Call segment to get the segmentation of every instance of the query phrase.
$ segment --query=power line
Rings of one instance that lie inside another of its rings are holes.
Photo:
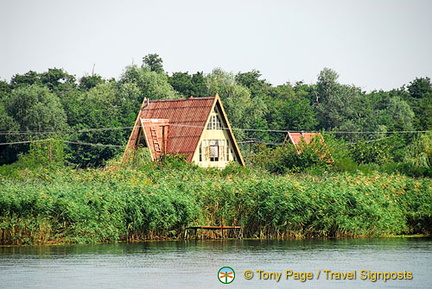
[[[125,145],[106,144],[94,143],[90,143],[73,141],[69,141],[63,140],[64,143],[66,143],[78,145],[97,146],[104,147],[125,147]],[[27,144],[35,142],[40,142],[47,141],[50,139],[41,139],[39,140],[23,141],[4,143],[0,143],[0,146],[9,145],[23,144]]]
[[[64,134],[83,133],[90,132],[105,131],[120,130],[131,129],[135,127],[133,126],[129,127],[124,127],[104,128],[93,128],[80,130],[68,131],[14,131],[10,132],[2,131],[1,130],[0,135],[29,135],[50,134]]]
[[[386,131],[388,132],[380,131],[362,131],[354,132],[356,131],[351,132],[347,131],[324,131],[324,133],[332,134],[399,134],[418,133],[427,133],[432,132],[432,131]]]
[[[29,135],[52,134],[64,134],[83,133],[103,131],[123,130],[137,128],[134,126],[130,126],[128,127],[119,127],[97,128],[92,128],[80,130],[68,131],[30,131],[0,132],[0,135],[6,136],[9,135]],[[399,134],[422,133],[428,133],[432,131],[416,131],[412,130],[412,131],[343,131],[313,131],[316,132],[320,132],[330,134]],[[266,129],[254,129],[232,128],[232,130],[248,131],[253,132],[267,132],[282,133],[286,134],[289,132],[293,133],[296,132],[300,133],[305,131],[282,130]],[[80,145],[96,146],[105,147],[125,147],[122,145],[106,144],[81,142],[77,141],[68,141],[64,140],[65,143]],[[31,140],[11,142],[0,143],[0,146],[22,144],[26,144],[34,142],[43,141],[47,139],[42,140]],[[190,125],[184,124],[169,124],[172,126],[192,128],[203,128],[203,126]],[[230,128],[221,128],[227,130]],[[240,143],[246,143],[245,141]]]
[[[130,126],[126,127],[119,127],[97,128],[92,128],[80,130],[64,131],[10,131],[8,132],[4,131],[0,131],[0,135],[27,135],[50,134],[63,134],[84,133],[91,132],[104,131],[123,130],[137,128],[134,126]],[[331,134],[395,134],[418,133],[427,133],[432,131],[422,130],[424,131],[413,131],[415,130],[407,131],[313,131],[307,130],[307,132],[319,132]],[[230,128],[233,130],[247,131],[256,132],[264,132],[287,133],[289,132],[296,133],[306,132],[306,130],[300,130],[278,129],[258,129],[236,128]],[[193,128],[203,128],[203,126],[192,125],[182,124],[170,124],[170,126],[184,127]],[[228,130],[229,128],[224,127],[223,130]]]
[[[0,143],[0,146],[7,145],[23,144],[26,144],[36,142],[46,141],[48,139],[39,139],[41,140],[36,140],[22,141],[14,142],[4,143]]]
[[[125,145],[121,145],[107,144],[102,144],[96,143],[98,144],[82,142],[65,141],[64,142],[66,143],[78,145],[86,145],[91,146],[108,147],[125,147]]]

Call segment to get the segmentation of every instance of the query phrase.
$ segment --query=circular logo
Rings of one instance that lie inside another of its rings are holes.
[[[225,266],[221,268],[220,268],[217,275],[220,282],[224,284],[229,284],[233,282],[235,278],[235,274],[234,270],[230,267],[229,266]]]

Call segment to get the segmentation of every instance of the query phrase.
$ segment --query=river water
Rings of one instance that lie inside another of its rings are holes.
[[[0,247],[0,288],[80,288],[272,288],[432,288],[432,238],[382,238],[375,239],[325,240],[290,241],[237,240],[213,241],[157,242],[107,244],[93,245],[67,245],[8,247]],[[230,279],[221,278],[219,270],[228,265],[234,272]]]

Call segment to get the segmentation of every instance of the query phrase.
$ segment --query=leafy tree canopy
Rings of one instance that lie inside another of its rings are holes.
[[[82,90],[89,90],[94,87],[105,82],[101,76],[99,75],[91,75],[89,76],[83,76],[80,80],[79,85],[79,89]]]
[[[14,89],[9,97],[5,101],[5,107],[8,114],[18,123],[20,131],[59,131],[67,129],[67,120],[65,112],[59,98],[45,87],[34,85],[25,87],[21,87]]]
[[[163,61],[161,57],[157,54],[149,54],[143,57],[143,67],[146,67],[153,71],[157,73],[164,73],[163,65]]]

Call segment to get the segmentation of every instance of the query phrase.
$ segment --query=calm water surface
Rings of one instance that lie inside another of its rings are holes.
[[[54,246],[0,247],[0,288],[160,288],[358,288],[432,288],[432,238],[392,238],[384,239],[329,240],[299,241],[270,241],[248,240],[171,242],[152,242],[129,244]],[[411,272],[413,278],[409,280],[378,280],[373,282],[369,279],[361,280],[361,269],[365,272]],[[223,284],[217,279],[219,269],[224,266],[231,266],[235,272],[235,280],[230,284]],[[297,272],[309,272],[313,275],[312,279],[304,282],[292,278],[286,279],[286,270]],[[343,273],[355,272],[355,280],[342,280],[342,275],[327,276],[324,270]],[[246,280],[243,273],[247,270],[252,270],[254,277],[250,280]],[[277,275],[268,272],[281,273],[279,282],[269,278]],[[260,279],[258,270],[262,270]]]

